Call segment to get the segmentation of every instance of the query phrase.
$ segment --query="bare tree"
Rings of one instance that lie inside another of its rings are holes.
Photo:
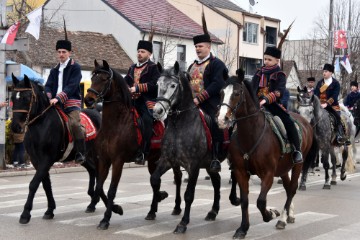
[[[220,45],[218,48],[217,54],[218,56],[224,63],[228,69],[232,69],[232,67],[234,64],[235,63],[236,65],[237,55],[237,51],[231,47],[230,40],[232,36],[232,34],[230,26],[230,22],[228,22],[226,27],[225,36],[223,39],[224,44]]]

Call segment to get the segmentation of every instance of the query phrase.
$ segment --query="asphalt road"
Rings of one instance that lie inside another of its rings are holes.
[[[185,234],[181,235],[176,235],[172,233],[182,216],[172,216],[171,212],[174,205],[174,187],[171,173],[167,173],[163,176],[162,189],[168,191],[169,197],[159,204],[159,210],[155,221],[143,220],[149,210],[152,194],[147,170],[143,168],[130,168],[124,169],[115,201],[124,208],[124,216],[112,215],[109,230],[101,231],[96,228],[103,216],[104,210],[103,204],[99,203],[96,212],[88,214],[84,211],[89,202],[89,198],[86,194],[88,177],[86,172],[78,172],[55,174],[51,175],[54,194],[57,205],[54,220],[43,220],[42,216],[46,209],[46,197],[42,188],[39,188],[35,199],[30,224],[22,225],[18,223],[19,218],[28,193],[28,184],[31,180],[31,175],[0,178],[0,239],[12,240],[27,239],[45,240],[70,239],[130,239],[155,239],[159,240],[168,239],[231,239],[236,229],[240,226],[241,216],[241,208],[232,206],[228,200],[230,187],[228,183],[229,173],[223,164],[222,180],[221,209],[215,222],[205,222],[204,217],[211,208],[213,195],[210,181],[204,179],[206,172],[201,170],[191,214],[191,221]],[[250,191],[250,228],[245,239],[302,239],[330,240],[335,239],[360,239],[360,190],[360,171],[350,174],[344,182],[338,180],[338,184],[330,190],[323,190],[324,175],[322,170],[309,177],[307,192],[298,192],[295,198],[295,223],[287,225],[285,230],[279,230],[275,229],[276,220],[264,224],[260,213],[256,207],[256,201],[260,187],[258,177],[252,177]],[[281,211],[285,201],[285,195],[283,187],[275,182],[268,196],[268,207]],[[184,193],[186,184],[182,185],[182,194]]]

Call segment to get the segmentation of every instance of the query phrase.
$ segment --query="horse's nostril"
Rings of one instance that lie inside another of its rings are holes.
[[[161,109],[157,112],[160,114],[164,113],[163,112],[163,109]]]

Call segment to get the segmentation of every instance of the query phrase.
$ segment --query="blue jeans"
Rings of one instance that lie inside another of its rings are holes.
[[[14,143],[15,147],[14,148],[12,159],[13,157],[13,163],[17,162],[18,164],[22,164],[26,163],[24,161],[24,155],[25,151],[24,144],[23,142],[19,143]]]

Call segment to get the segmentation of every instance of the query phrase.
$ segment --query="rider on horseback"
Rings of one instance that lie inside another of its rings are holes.
[[[153,50],[152,42],[150,41],[140,40],[137,49],[137,55],[138,63],[132,65],[129,69],[125,79],[129,87],[130,92],[131,92],[134,105],[142,119],[143,129],[143,139],[142,148],[139,149],[136,155],[135,162],[137,164],[144,165],[146,156],[148,154],[150,147],[150,143],[152,135],[153,123],[152,110],[155,104],[157,93],[157,81],[160,76],[160,73],[155,63],[149,60]]]
[[[340,90],[340,84],[335,78],[331,77],[334,72],[334,66],[330,64],[325,64],[323,68],[323,76],[324,78],[320,80],[317,84],[315,88],[314,93],[320,100],[322,108],[326,109],[328,112],[336,118],[337,141],[339,144],[343,144],[347,142],[344,131],[342,126],[340,114],[340,107],[338,101],[338,97]]]
[[[259,98],[260,103],[260,107],[264,106],[268,111],[277,116],[280,117],[286,129],[289,140],[293,143],[295,149],[292,156],[294,165],[303,161],[302,156],[299,136],[293,120],[292,121],[288,112],[283,108],[279,105],[284,92],[286,88],[286,76],[281,70],[278,64],[281,57],[281,50],[275,47],[267,47],[267,48],[264,54],[264,66],[256,72],[253,78],[253,81],[256,81],[258,87],[257,94]]]
[[[351,113],[353,114],[353,109],[355,104],[360,98],[360,93],[358,91],[358,85],[357,81],[351,81],[350,83],[351,91],[347,96],[344,101],[344,105],[348,108]]]
[[[69,118],[69,124],[74,138],[75,150],[76,148],[75,162],[82,164],[85,162],[85,135],[81,127],[80,116],[81,105],[80,82],[82,77],[80,65],[70,58],[71,52],[71,42],[67,40],[67,35],[65,29],[65,40],[59,40],[56,44],[56,49],[60,63],[55,68],[51,69],[48,79],[45,86],[45,92],[50,100],[50,104],[53,105],[60,103]]]

